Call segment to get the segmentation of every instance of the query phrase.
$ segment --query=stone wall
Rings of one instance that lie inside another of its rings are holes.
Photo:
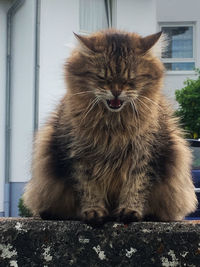
[[[52,266],[56,267],[79,266],[83,267],[108,266],[163,266],[167,267],[174,266],[200,266],[200,225],[198,221],[166,223],[155,223],[151,222],[135,223],[128,225],[113,223],[108,223],[101,228],[95,228],[79,222],[69,221],[44,221],[32,219],[10,219],[2,218],[0,221],[0,267],[5,267],[9,266],[18,267],[32,267],[30,266],[43,267]]]

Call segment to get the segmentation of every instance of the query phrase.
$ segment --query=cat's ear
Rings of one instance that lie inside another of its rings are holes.
[[[105,47],[105,42],[104,38],[102,34],[98,34],[91,36],[77,35],[79,34],[74,33],[75,36],[77,40],[78,40],[81,47],[81,51],[84,53],[95,54],[93,53],[103,52]]]
[[[160,38],[162,34],[162,31],[159,32],[148,36],[147,36],[141,39],[140,45],[140,49],[141,49],[143,53],[145,53],[149,50],[155,45],[156,45],[156,44]]]
[[[80,35],[77,34],[73,32],[76,38],[79,42],[79,43],[81,46],[84,51],[85,49],[85,52],[96,52],[95,47],[95,37],[91,37]]]

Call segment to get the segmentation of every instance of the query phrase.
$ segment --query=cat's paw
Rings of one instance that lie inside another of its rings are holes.
[[[93,226],[100,226],[104,224],[108,217],[108,214],[106,210],[99,207],[95,207],[95,208],[88,209],[83,211],[82,214],[82,219],[84,222]]]
[[[115,213],[115,219],[116,217],[117,221],[122,222],[126,224],[133,222],[141,221],[142,217],[142,216],[139,212],[129,208],[118,208],[118,209]]]

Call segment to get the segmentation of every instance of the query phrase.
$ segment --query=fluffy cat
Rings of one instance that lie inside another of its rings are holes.
[[[33,159],[33,176],[27,186],[23,197],[25,204],[35,215],[39,215],[44,219],[78,219],[91,223],[101,223],[110,217],[122,222],[139,221],[151,215],[161,221],[181,220],[186,215],[195,210],[197,201],[191,176],[191,154],[170,108],[161,91],[162,87],[164,70],[163,63],[154,55],[154,48],[161,36],[161,32],[143,38],[135,33],[130,33],[114,30],[108,30],[95,33],[89,36],[83,36],[75,35],[80,43],[68,59],[65,70],[67,86],[67,92],[57,109],[46,124],[38,133],[36,137]]]

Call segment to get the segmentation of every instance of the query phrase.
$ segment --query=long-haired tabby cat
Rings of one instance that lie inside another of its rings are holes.
[[[67,92],[57,109],[42,129],[37,134],[33,159],[33,176],[26,188],[24,195],[25,205],[30,208],[34,215],[39,215],[45,219],[79,219],[89,222],[102,222],[110,216],[120,221],[126,222],[144,219],[147,216],[153,216],[162,221],[181,220],[186,215],[195,210],[197,202],[190,172],[191,154],[176,121],[172,116],[172,112],[161,91],[164,71],[163,65],[154,53],[154,48],[160,38],[161,33],[154,34],[143,38],[136,34],[113,30],[109,30],[95,33],[89,36],[82,36],[76,35],[80,45],[73,51],[67,62],[65,75],[67,84]]]

